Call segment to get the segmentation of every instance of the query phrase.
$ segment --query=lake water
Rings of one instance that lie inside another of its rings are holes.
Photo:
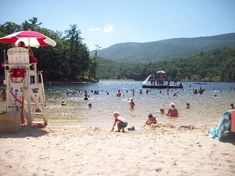
[[[142,83],[139,81],[129,81],[100,81],[99,83],[77,84],[46,85],[46,98],[47,104],[46,113],[50,121],[53,122],[73,123],[90,126],[95,126],[103,128],[111,127],[113,120],[112,115],[114,111],[119,111],[121,115],[127,117],[129,125],[140,126],[144,124],[149,113],[151,113],[158,118],[158,123],[171,123],[185,125],[205,125],[207,126],[216,125],[222,113],[230,108],[230,104],[235,102],[235,83],[207,83],[185,82],[183,83],[184,89],[172,89],[168,93],[166,89],[148,89],[150,93],[146,94],[146,89],[142,89]],[[175,119],[169,118],[164,115],[159,115],[159,110],[163,105],[166,113],[171,102],[175,103],[179,113],[179,117]],[[205,88],[205,92],[201,95],[199,94],[195,95],[192,91],[193,88],[198,88],[200,87]],[[133,98],[136,105],[134,109],[130,109],[129,102],[130,98]],[[84,100],[84,90],[87,90],[90,97],[88,100]],[[120,97],[116,97],[116,93],[119,88],[121,90],[122,96]],[[190,109],[186,109],[186,102],[188,102],[192,105]],[[67,106],[62,106],[61,103],[63,99],[67,102]],[[95,95],[93,90],[98,90],[99,94]],[[87,107],[90,102],[92,104],[92,108]],[[131,89],[135,90],[134,97]],[[143,93],[139,93],[141,88]]]

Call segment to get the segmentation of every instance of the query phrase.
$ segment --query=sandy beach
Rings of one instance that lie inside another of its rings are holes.
[[[32,175],[36,176],[45,175],[122,175],[170,175],[174,176],[181,175],[222,175],[231,176],[235,174],[235,140],[234,135],[229,136],[225,141],[221,142],[215,139],[210,139],[207,134],[208,127],[204,126],[177,126],[170,124],[160,124],[156,127],[144,128],[137,131],[128,131],[125,133],[111,132],[107,129],[101,129],[97,127],[82,127],[78,125],[70,124],[49,123],[49,126],[44,129],[22,129],[19,133],[13,134],[1,134],[0,142],[1,146],[0,151],[0,175]]]
[[[80,175],[85,176],[89,175],[115,176],[126,175],[133,176],[160,175],[181,176],[196,175],[200,176],[205,175],[217,176],[222,175],[231,176],[235,175],[235,134],[228,135],[223,141],[212,139],[208,136],[208,130],[218,124],[221,114],[229,108],[230,103],[234,102],[234,91],[229,83],[226,90],[223,84],[207,83],[207,91],[202,95],[194,95],[191,91],[189,82],[184,90],[171,91],[169,96],[165,91],[153,90],[147,94],[139,94],[137,91],[134,98],[136,105],[135,110],[130,110],[128,99],[132,95],[124,89],[125,96],[118,98],[115,95],[117,86],[133,88],[139,90],[142,85],[138,82],[116,82],[108,81],[84,87],[88,89],[91,96],[88,101],[84,101],[82,91],[80,94],[76,86],[68,87],[64,86],[60,87],[48,87],[46,94],[47,104],[46,113],[49,122],[47,127],[43,129],[38,129],[24,128],[16,134],[0,134],[0,176],[29,176]],[[112,115],[114,110],[120,111],[123,116],[127,117],[129,126],[135,126],[137,130],[124,133],[110,132],[112,127],[113,119]],[[180,114],[177,119],[169,119],[165,115],[161,115],[157,112],[162,105],[168,106],[170,102],[175,102]],[[157,117],[158,125],[154,127],[147,128],[143,128],[147,115],[151,112]],[[100,95],[92,95],[90,90],[102,88],[110,92],[110,95],[106,95],[105,91],[100,91]],[[185,102],[191,102],[191,109],[185,109]],[[67,90],[74,91],[76,95],[67,95]],[[63,99],[67,101],[67,106],[60,106]],[[221,91],[217,91],[216,98],[214,88],[222,87]],[[4,110],[4,105],[1,101],[0,107]],[[88,103],[92,103],[92,108],[88,108]],[[178,97],[172,96],[177,91]]]

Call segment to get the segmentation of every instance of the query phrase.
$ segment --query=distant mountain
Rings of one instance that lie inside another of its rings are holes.
[[[219,48],[235,48],[235,33],[231,33],[227,34],[205,37],[187,38],[180,38],[170,39],[152,42],[140,43],[128,42],[130,43],[122,43],[116,44],[104,49],[98,50],[98,56],[107,59],[120,62],[137,62],[144,63],[155,62],[165,60],[169,60],[183,58],[187,58],[196,55],[200,53],[210,51]],[[91,51],[91,55],[93,55],[95,51]]]

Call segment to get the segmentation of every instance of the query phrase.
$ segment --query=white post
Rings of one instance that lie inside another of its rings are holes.
[[[26,70],[26,74],[24,84],[24,89],[23,87],[24,93],[24,97],[28,97],[26,98],[27,106],[27,110],[28,114],[27,118],[28,126],[30,126],[31,128],[32,123],[32,119],[31,104],[31,99],[30,92],[28,92],[32,90],[29,90],[30,78],[29,70],[27,68]]]

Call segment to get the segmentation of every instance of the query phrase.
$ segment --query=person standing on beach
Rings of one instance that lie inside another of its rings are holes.
[[[114,122],[112,128],[111,132],[112,131],[113,131],[115,126],[116,126],[117,123],[117,128],[118,128],[117,132],[120,132],[122,129],[122,132],[126,132],[125,131],[124,129],[127,127],[127,123],[128,124],[125,118],[120,116],[120,113],[118,112],[114,112],[113,116],[114,118]]]

